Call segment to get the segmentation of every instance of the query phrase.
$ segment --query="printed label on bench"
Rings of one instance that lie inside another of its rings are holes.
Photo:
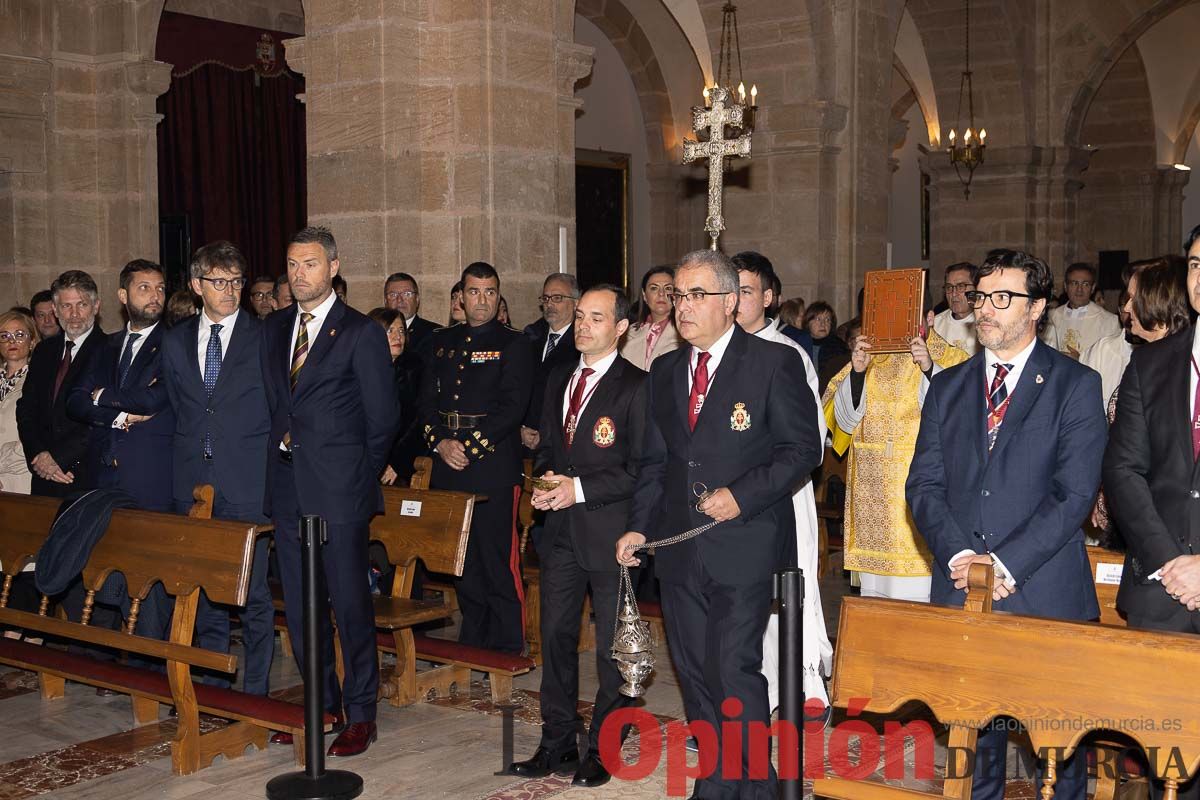
[[[419,517],[421,514],[422,501],[407,500],[402,501],[400,514],[406,516]]]
[[[1096,572],[1095,583],[1101,584],[1120,585],[1123,569],[1123,564],[1101,563],[1096,564]]]

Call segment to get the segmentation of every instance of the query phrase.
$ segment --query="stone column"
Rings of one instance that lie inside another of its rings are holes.
[[[573,246],[574,121],[571,103],[574,81],[590,69],[590,54],[569,42],[570,26],[560,24],[564,10],[550,0],[431,0],[421,4],[377,3],[369,8],[340,0],[308,0],[305,41],[288,44],[289,65],[302,64],[307,84],[310,221],[332,226],[344,255],[342,267],[356,297],[381,297],[382,280],[392,271],[412,272],[422,284],[422,315],[435,320],[447,319],[449,289],[467,262],[483,259],[496,265],[514,319],[527,319],[536,314],[536,297],[545,274],[558,269],[559,225],[568,227],[568,256]]]
[[[1157,169],[1156,180],[1154,186],[1154,253],[1162,254],[1179,252],[1187,232],[1200,220],[1182,220],[1183,192],[1190,179],[1190,171],[1176,169],[1172,166],[1162,166]]]

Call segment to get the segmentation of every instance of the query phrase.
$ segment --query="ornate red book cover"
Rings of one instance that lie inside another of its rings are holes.
[[[923,320],[925,280],[925,270],[921,268],[878,270],[866,273],[862,333],[870,338],[872,353],[908,352],[910,339],[919,334]]]

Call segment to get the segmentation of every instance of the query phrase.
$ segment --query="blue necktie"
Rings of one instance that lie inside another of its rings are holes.
[[[118,382],[118,388],[123,387],[125,381],[133,360],[134,344],[143,334],[131,332],[127,338],[125,348],[121,356],[118,366],[119,381]]]
[[[224,326],[220,324],[211,324],[210,329],[210,336],[207,347],[203,380],[207,395],[210,399],[218,380],[222,358],[222,352],[219,334]],[[212,457],[211,429],[206,427],[204,454],[207,459]]]

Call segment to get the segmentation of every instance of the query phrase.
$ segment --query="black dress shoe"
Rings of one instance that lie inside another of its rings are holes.
[[[579,765],[579,756],[576,748],[572,748],[556,756],[552,755],[548,749],[539,746],[532,758],[526,761],[512,763],[508,770],[510,774],[528,778],[542,778],[556,772],[567,773],[576,769]]]
[[[590,753],[580,764],[572,781],[572,785],[593,788],[601,786],[609,782],[611,776],[595,753]]]

